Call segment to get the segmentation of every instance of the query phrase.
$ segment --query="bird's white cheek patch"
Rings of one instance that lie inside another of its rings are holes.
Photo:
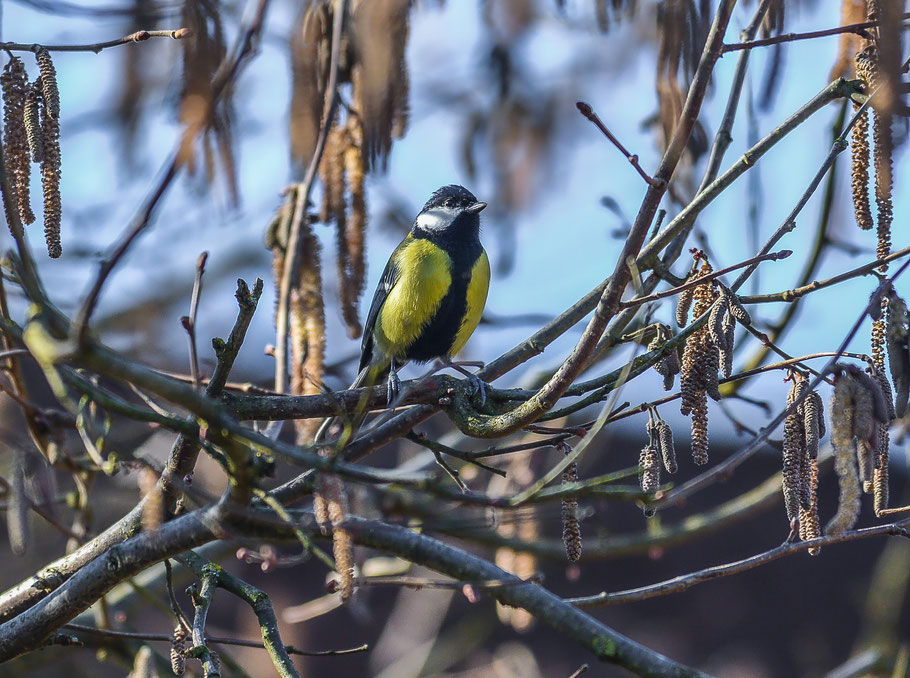
[[[448,211],[440,209],[433,209],[418,215],[416,221],[418,227],[424,230],[429,230],[429,231],[442,229],[446,227],[451,223],[453,215]]]

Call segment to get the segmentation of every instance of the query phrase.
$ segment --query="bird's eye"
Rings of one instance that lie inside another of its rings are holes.
[[[449,208],[453,208],[455,205],[455,203],[454,199],[450,198],[445,201],[445,206]]]

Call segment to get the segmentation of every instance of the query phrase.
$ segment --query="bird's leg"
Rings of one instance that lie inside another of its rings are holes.
[[[401,383],[397,373],[394,359],[391,359],[387,384],[387,402],[389,407],[391,407],[398,396],[400,391]]]
[[[479,395],[480,403],[481,407],[485,406],[488,392],[491,386],[478,377],[477,375],[467,370],[464,366],[472,366],[480,368],[484,366],[484,362],[477,362],[461,361],[455,362],[448,358],[440,358],[438,361],[441,367],[448,367],[453,369],[466,377],[473,387],[473,395]]]

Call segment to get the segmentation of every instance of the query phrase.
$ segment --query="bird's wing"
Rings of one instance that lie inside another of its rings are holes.
[[[362,350],[359,368],[360,372],[373,361],[373,335],[378,316],[382,307],[390,292],[400,278],[400,274],[397,264],[397,253],[404,245],[407,239],[398,246],[389,258],[374,294],[365,324],[362,340]]]

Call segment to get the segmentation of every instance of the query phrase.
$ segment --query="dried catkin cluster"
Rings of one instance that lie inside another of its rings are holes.
[[[186,670],[186,645],[187,633],[183,625],[178,622],[173,632],[171,642],[170,657],[171,669],[174,675],[183,675]]]
[[[409,34],[409,2],[405,0],[388,0],[381,2],[350,2],[338,49],[337,84],[351,84],[350,105],[330,120],[325,149],[318,168],[323,189],[320,220],[336,224],[337,265],[342,316],[350,336],[356,339],[362,330],[359,320],[359,303],[365,283],[365,234],[367,211],[364,187],[365,174],[376,164],[384,165],[394,139],[403,135],[407,126],[409,86],[405,55]],[[292,33],[291,52],[293,87],[290,116],[292,157],[298,168],[308,168],[315,152],[326,105],[331,74],[336,2],[315,0],[307,3]]]
[[[4,124],[3,141],[9,189],[16,202],[21,220],[28,225],[36,219],[31,209],[29,197],[30,157],[25,111],[28,87],[27,76],[23,62],[18,57],[12,57],[6,65],[0,80],[2,85],[4,112]]]
[[[321,261],[321,248],[310,223],[303,219],[300,225],[300,245],[299,270],[292,284],[289,300],[289,338],[291,358],[291,366],[289,371],[291,392],[296,395],[313,395],[322,392],[322,382],[324,371],[325,337],[325,317],[322,284]],[[276,289],[280,286],[285,263],[286,247],[290,226],[294,218],[298,194],[293,188],[288,191],[282,206],[276,213],[267,230],[265,245],[273,254],[273,271]],[[298,444],[308,444],[312,442],[320,423],[318,419],[295,419],[295,428]]]
[[[720,370],[725,378],[729,378],[732,372],[735,332],[735,326],[737,321],[745,325],[751,325],[751,316],[739,300],[736,294],[717,280],[716,284],[719,291],[719,297],[712,307],[707,326],[712,340],[719,350],[720,358]]]
[[[229,196],[235,204],[239,202],[234,151],[233,128],[234,108],[232,99],[235,89],[228,87],[216,92],[213,85],[219,78],[216,74],[227,53],[227,42],[219,4],[203,0],[187,0],[181,4],[181,24],[191,32],[193,39],[180,41],[183,63],[179,110],[179,119],[184,129],[176,161],[191,175],[196,175],[201,167],[204,172],[204,179],[209,185],[214,182],[219,165]]]
[[[562,536],[567,558],[571,563],[579,560],[582,550],[580,527],[578,515],[578,504],[577,497],[573,495],[563,498],[561,504]],[[578,482],[578,471],[576,461],[571,461],[562,474],[562,483],[566,484]],[[567,445],[564,451],[567,455],[571,450]]]
[[[672,431],[670,425],[662,419],[655,408],[649,408],[649,418],[646,428],[649,438],[649,442],[641,451],[639,459],[639,482],[643,493],[653,494],[659,489],[660,483],[661,464],[668,473],[675,473],[677,469],[677,463]],[[653,508],[646,506],[643,513],[648,517],[652,516],[656,513]]]
[[[791,374],[792,385],[787,398],[788,408],[799,401],[798,406],[787,417],[784,424],[783,445],[782,483],[787,517],[792,525],[798,522],[800,539],[809,540],[821,536],[817,505],[818,465],[817,460],[819,439],[825,435],[825,426],[822,400],[817,392],[809,390],[808,378],[797,372]],[[819,548],[811,548],[808,553],[816,556],[819,552]]]
[[[324,189],[320,221],[336,223],[337,263],[342,315],[348,329],[348,335],[355,339],[362,331],[359,319],[359,300],[365,284],[365,233],[367,213],[364,186],[364,181],[367,168],[363,145],[363,126],[359,116],[349,115],[344,125],[334,125],[328,135],[326,147],[320,166],[320,175]]]
[[[831,406],[832,429],[831,440],[835,455],[835,468],[839,483],[839,499],[837,513],[826,526],[826,533],[836,535],[852,528],[859,514],[861,488],[867,492],[875,492],[874,471],[888,461],[881,453],[880,427],[889,423],[891,411],[878,380],[852,365],[842,366],[835,378],[835,386]]]
[[[331,532],[333,541],[333,553],[337,573],[339,577],[337,589],[343,602],[349,601],[355,589],[353,540],[343,526],[348,514],[348,503],[347,496],[343,483],[337,475],[329,473],[318,473],[314,495],[314,513],[317,521],[324,533]]]
[[[36,221],[30,200],[29,181],[32,162],[40,164],[43,194],[45,234],[49,256],[56,258],[62,254],[60,239],[62,212],[60,192],[61,161],[59,141],[60,133],[59,122],[60,102],[55,70],[49,51],[39,47],[35,53],[40,76],[34,83],[29,84],[24,64],[18,57],[10,57],[0,77],[3,95],[4,115],[3,144],[10,192],[15,202],[20,219],[25,225]],[[14,220],[7,214],[8,223],[12,224]]]
[[[721,398],[718,386],[718,371],[721,351],[712,338],[709,327],[705,325],[691,333],[685,343],[680,380],[681,398],[681,412],[692,416],[692,433],[691,438],[693,459],[698,466],[708,462],[707,396],[717,401]],[[698,317],[710,310],[720,296],[711,281],[682,292],[678,302],[676,317],[679,326],[686,326],[689,306],[692,305],[693,317]],[[703,254],[698,253],[689,280],[694,280],[711,274],[713,269]],[[701,260],[701,266],[695,270]]]
[[[869,135],[869,114],[868,109],[859,114],[851,133],[851,146],[852,164],[851,185],[855,216],[858,226],[864,230],[871,230],[874,224],[869,195],[869,170],[871,162]],[[858,110],[861,106],[854,102],[854,110]],[[857,56],[856,61],[859,66],[861,52]]]
[[[658,373],[663,376],[663,386],[666,391],[672,390],[676,375],[680,373],[681,367],[678,352],[674,346],[666,352],[653,366]],[[672,338],[672,331],[670,327],[659,322],[656,326],[656,332],[655,336],[647,346],[648,351],[652,351],[662,347],[668,341]]]
[[[855,74],[865,85],[866,93],[873,96],[871,103],[873,122],[875,193],[878,243],[877,256],[882,259],[891,252],[891,228],[893,217],[892,195],[894,182],[892,159],[894,148],[891,126],[901,84],[902,67],[901,42],[900,35],[901,3],[868,0],[866,7],[866,20],[878,21],[879,25],[871,29],[872,41],[855,54]],[[852,136],[853,148],[853,196],[857,221],[861,228],[870,229],[873,223],[868,192],[870,160],[869,133],[869,112],[863,112],[855,125]],[[881,264],[879,271],[887,271],[887,265]]]
[[[394,139],[402,136],[406,130],[409,113],[409,76],[405,59],[409,33],[409,0],[385,0],[381,2],[351,2],[339,47],[338,84],[352,84],[351,108],[362,121],[364,157],[368,168],[378,162],[384,165]],[[299,166],[306,167],[312,158],[321,123],[330,75],[335,3],[328,0],[315,0],[307,4],[292,32],[291,55],[293,86],[290,115],[292,156]]]
[[[879,515],[888,507],[889,493],[890,422],[896,418],[896,409],[894,404],[893,391],[883,368],[874,363],[870,370],[872,377],[880,387],[888,409],[888,422],[878,422],[877,429],[879,464],[875,467],[873,472],[872,489],[875,514]]]

